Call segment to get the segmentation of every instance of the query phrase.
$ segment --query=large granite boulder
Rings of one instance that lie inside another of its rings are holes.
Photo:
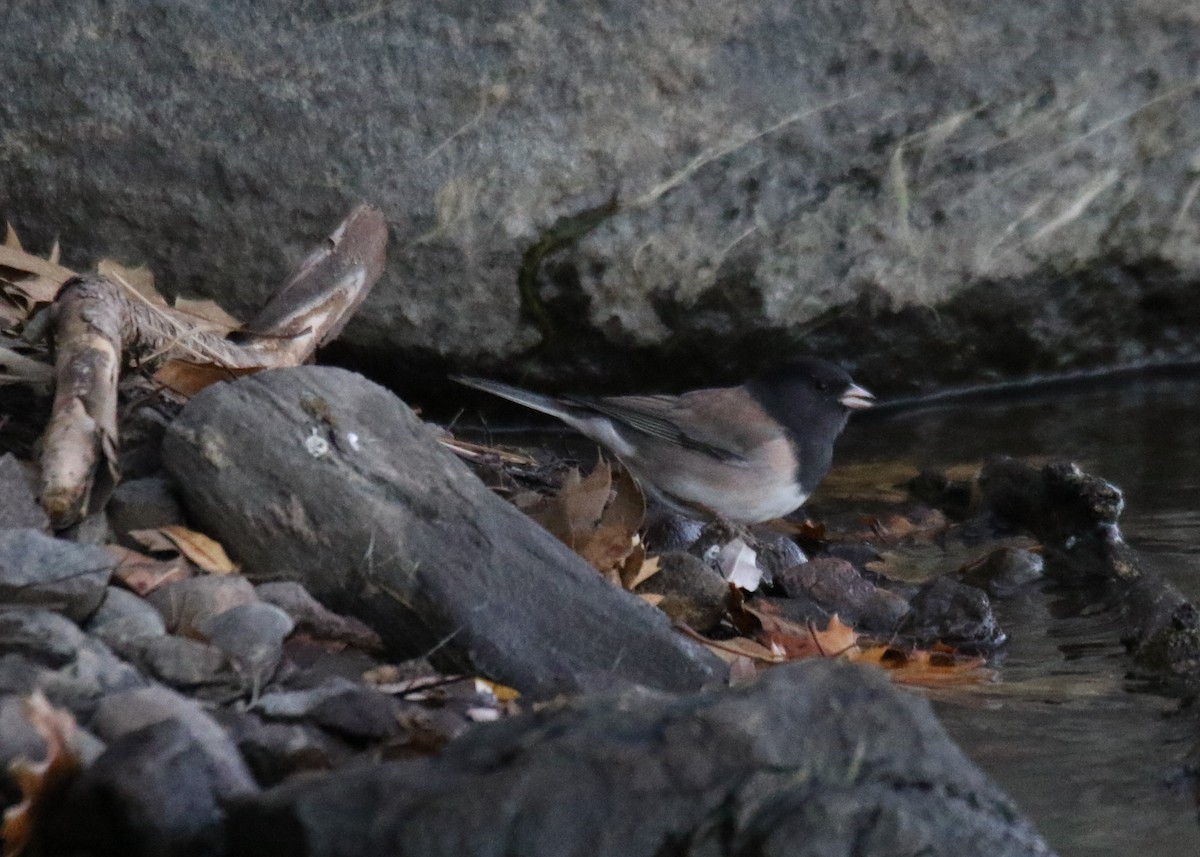
[[[151,264],[169,289],[210,294],[242,312],[259,305],[302,251],[360,197],[383,206],[397,238],[388,274],[346,333],[345,344],[403,382],[421,368],[488,367],[511,357],[546,382],[587,374],[614,387],[667,379],[682,384],[718,368],[732,376],[797,344],[858,363],[859,375],[883,390],[1194,354],[1200,315],[1186,288],[1200,269],[1200,166],[1193,141],[1200,130],[1200,8],[1161,0],[919,3],[675,0],[578,5],[444,0],[401,4],[351,0],[78,3],[55,7],[19,0],[0,7],[0,186],[2,211],[37,246],[61,236],[69,262],[87,264],[100,254]]]

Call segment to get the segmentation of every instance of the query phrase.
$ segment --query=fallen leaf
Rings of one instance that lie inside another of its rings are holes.
[[[30,304],[51,303],[62,284],[75,275],[75,272],[50,261],[7,245],[0,245],[0,269],[9,269],[25,276],[14,279],[7,278],[10,284],[9,293],[17,292]]]
[[[639,597],[651,605],[657,607],[664,599],[666,595],[654,593],[637,593]]]
[[[652,577],[661,570],[661,565],[659,557],[655,557],[643,558],[637,567],[636,572],[631,576],[627,578],[623,576],[622,580],[624,588],[631,591],[635,590],[639,585]]]
[[[213,539],[203,534],[179,525],[169,525],[158,528],[159,532],[171,541],[186,558],[208,573],[222,575],[236,572],[239,568],[230,559],[222,545]]]
[[[892,679],[900,683],[924,686],[940,686],[962,684],[980,684],[994,681],[996,677],[993,671],[984,668],[987,661],[982,657],[961,655],[951,651],[923,650],[904,651],[894,647],[880,645],[864,648],[850,659],[863,663],[873,663],[887,670]]]
[[[739,588],[752,592],[758,589],[762,578],[762,572],[757,563],[757,554],[743,539],[737,538],[726,544],[721,550],[717,558],[717,564],[726,580]]]
[[[82,763],[75,743],[77,731],[76,723],[70,712],[53,707],[39,689],[23,701],[23,715],[48,745],[47,756],[42,762],[33,762],[21,757],[10,764],[10,772],[22,792],[21,802],[5,810],[1,832],[4,843],[4,857],[16,857],[26,851],[37,832],[38,825],[47,808],[60,798],[82,769]]]
[[[258,368],[238,369],[218,366],[214,364],[199,364],[173,359],[164,362],[154,373],[153,380],[165,387],[183,396],[190,398],[209,386],[220,381],[225,381],[262,371]]]
[[[23,252],[23,249],[16,232],[12,224],[6,221],[6,234],[5,241],[3,246]]]
[[[838,614],[833,614],[824,630],[810,629],[816,643],[825,656],[835,656],[845,653],[849,653],[857,647],[858,635],[852,627],[842,623]]]
[[[745,637],[737,637],[719,641],[709,640],[700,636],[699,639],[702,643],[725,661],[731,663],[737,658],[744,657],[760,662],[772,664],[781,663],[789,659],[784,653],[767,647],[756,641]]]
[[[116,545],[109,545],[104,548],[116,558],[117,563],[113,574],[122,585],[139,595],[144,596],[165,584],[189,577],[191,573],[184,559],[178,556],[170,560],[162,560]]]
[[[215,332],[228,333],[240,328],[242,323],[227,312],[218,304],[211,300],[201,300],[178,298],[174,302],[174,309],[192,317],[202,323],[197,327]]]
[[[168,309],[169,305],[156,289],[153,272],[147,266],[127,267],[112,259],[105,258],[99,261],[96,266],[97,273],[106,278],[135,292],[148,302],[161,309]]]
[[[481,678],[476,678],[475,680],[477,687],[481,686],[485,689],[489,690],[495,697],[498,702],[512,702],[516,700],[520,697],[520,692],[513,688]]]

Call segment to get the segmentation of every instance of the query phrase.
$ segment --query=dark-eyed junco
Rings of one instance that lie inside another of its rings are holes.
[[[830,468],[834,443],[847,421],[850,410],[871,407],[873,397],[838,366],[817,358],[801,358],[758,376],[740,386],[703,389],[677,395],[643,395],[594,398],[572,396],[550,397],[484,379],[457,377],[457,381],[557,417],[616,455],[650,494],[681,513],[714,517],[735,523],[758,523],[786,515],[803,504]]]

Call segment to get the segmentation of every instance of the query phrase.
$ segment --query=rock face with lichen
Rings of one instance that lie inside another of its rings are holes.
[[[151,265],[171,289],[210,294],[242,313],[259,304],[318,228],[364,197],[384,207],[401,251],[344,340],[360,359],[403,353],[405,371],[517,360],[545,381],[585,374],[613,386],[669,378],[681,384],[716,369],[734,375],[797,343],[858,362],[859,374],[886,390],[1194,354],[1200,315],[1185,288],[1200,270],[1200,172],[1194,142],[1200,121],[1200,10],[1178,2],[975,2],[795,4],[783,0],[616,2],[583,7],[529,2],[383,4],[354,0],[175,3],[69,4],[47,16],[41,3],[16,0],[0,9],[0,75],[9,83],[0,107],[0,206],[33,245],[62,238],[68,262],[108,254]]]

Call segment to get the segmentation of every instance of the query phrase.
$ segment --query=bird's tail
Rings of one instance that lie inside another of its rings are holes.
[[[577,420],[577,412],[571,405],[558,399],[487,379],[465,376],[451,376],[451,380],[470,387],[475,388],[563,420],[569,424],[574,424]]]

